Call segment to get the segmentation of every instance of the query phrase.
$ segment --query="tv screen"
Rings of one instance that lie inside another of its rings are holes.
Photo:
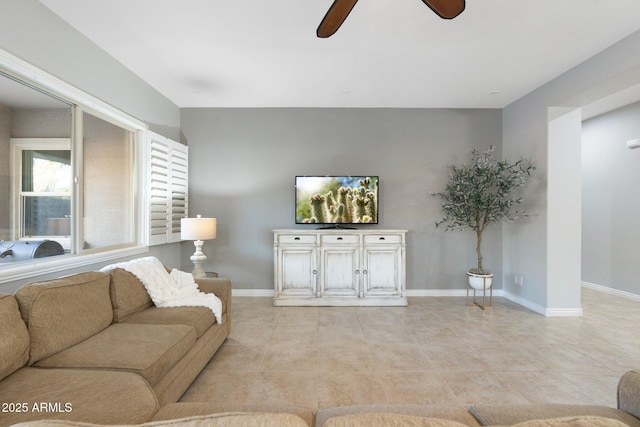
[[[296,224],[378,224],[378,195],[379,181],[378,176],[296,176],[295,184]]]

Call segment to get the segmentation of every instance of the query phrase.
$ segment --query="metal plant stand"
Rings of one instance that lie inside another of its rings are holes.
[[[484,310],[487,308],[492,308],[492,290],[493,288],[491,280],[487,286],[487,281],[492,279],[492,277],[483,277],[483,286],[482,303],[480,304],[477,300],[477,292],[475,287],[470,286],[470,282],[471,274],[467,273],[467,290],[466,306],[475,306],[479,307]],[[487,287],[489,288],[489,304],[486,303],[487,292]],[[469,302],[470,296],[470,288],[473,292],[472,303]]]

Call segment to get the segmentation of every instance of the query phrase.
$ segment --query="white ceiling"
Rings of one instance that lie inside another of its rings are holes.
[[[376,107],[501,108],[630,34],[640,29],[640,0],[467,0],[466,10],[454,20],[442,20],[419,0],[360,0],[338,32],[328,39],[318,39],[314,32],[333,0],[39,0],[45,5],[180,107]]]

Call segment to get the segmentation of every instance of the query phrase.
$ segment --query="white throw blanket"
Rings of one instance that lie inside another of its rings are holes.
[[[222,323],[222,304],[219,298],[214,294],[201,292],[191,274],[175,269],[168,273],[161,262],[156,257],[145,257],[125,262],[113,264],[102,268],[101,271],[106,272],[118,268],[123,269],[135,275],[143,284],[154,304],[158,307],[203,306],[211,309],[218,323]]]

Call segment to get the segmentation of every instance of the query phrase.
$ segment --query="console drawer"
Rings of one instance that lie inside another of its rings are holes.
[[[316,241],[316,235],[295,235],[278,235],[278,243],[283,244],[314,244]]]
[[[378,234],[374,235],[364,235],[364,244],[397,244],[401,243],[402,239],[401,235],[389,234]]]
[[[321,235],[321,242],[324,244],[358,244],[359,236],[350,234],[333,234],[329,235]]]

